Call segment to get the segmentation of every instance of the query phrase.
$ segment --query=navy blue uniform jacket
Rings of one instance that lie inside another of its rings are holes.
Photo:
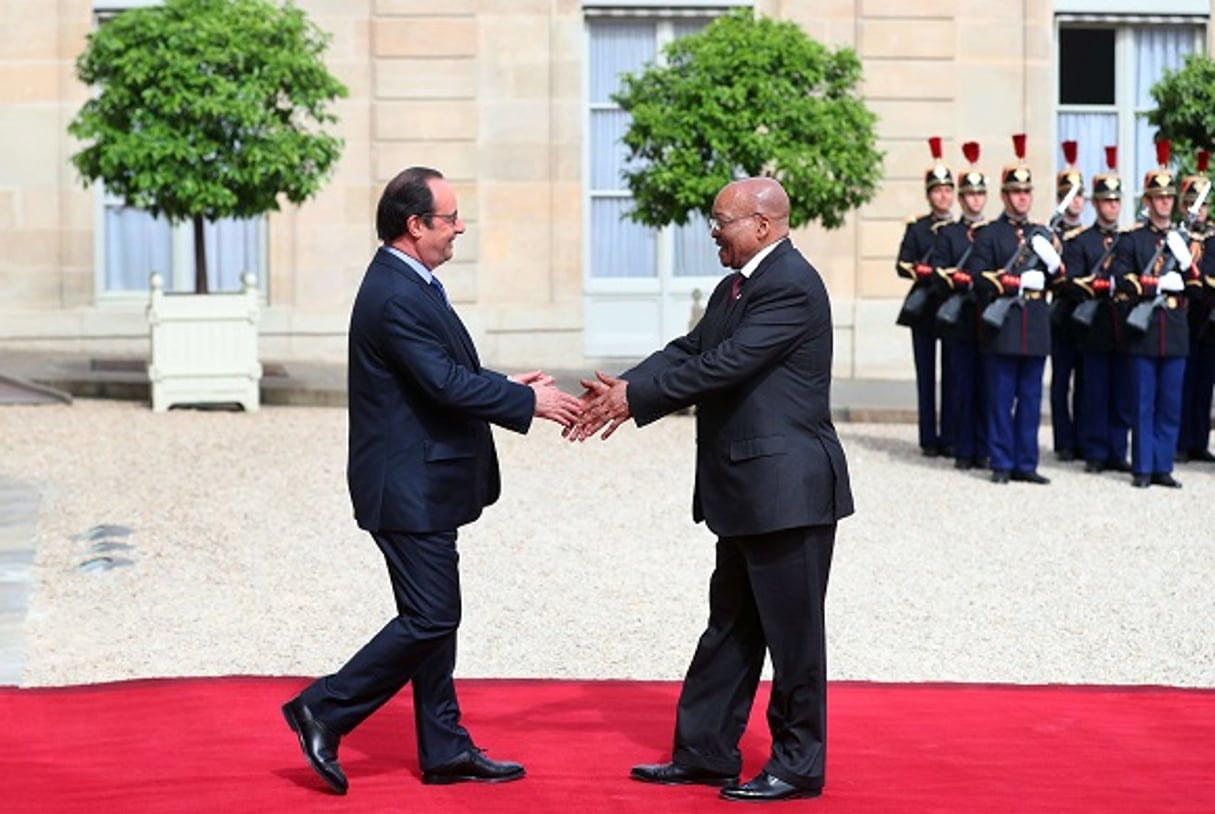
[[[535,400],[531,388],[481,366],[472,341],[456,313],[447,306],[440,291],[427,283],[399,258],[381,248],[367,269],[352,310],[348,352],[349,444],[347,478],[356,520],[362,529],[421,533],[452,530],[477,518],[500,494],[498,464],[489,422],[523,433],[532,422]]]
[[[693,517],[721,537],[755,535],[802,526],[831,524],[854,511],[844,453],[830,415],[830,395],[833,332],[828,295],[820,275],[786,238],[764,259],[743,286],[740,300],[729,301],[733,275],[726,275],[711,295],[702,319],[688,335],[675,340],[624,374],[630,411],[639,427],[671,412],[696,404],[697,438]]]

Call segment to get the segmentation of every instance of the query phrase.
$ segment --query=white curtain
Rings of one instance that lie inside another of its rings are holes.
[[[109,292],[147,291],[152,272],[160,273],[168,285],[172,278],[172,233],[170,224],[163,218],[153,218],[147,211],[108,204],[105,210],[105,254],[104,287]]]
[[[654,21],[602,20],[590,24],[590,179],[592,200],[590,212],[591,276],[597,278],[655,277],[657,273],[654,230],[635,224],[624,216],[631,207],[631,198],[619,195],[625,188],[622,173],[626,166],[626,150],[621,140],[628,127],[630,117],[611,102],[610,95],[619,90],[621,73],[636,73],[656,57],[656,34]]]
[[[155,218],[145,211],[111,203],[105,209],[105,250],[104,289],[109,292],[138,292],[147,290],[151,273],[160,273],[168,290],[192,290],[194,278],[192,270],[175,269],[173,263],[173,242],[175,228],[163,217]],[[240,290],[242,273],[250,270],[261,282],[263,275],[259,234],[260,218],[246,220],[226,219],[204,225],[204,239],[207,258],[209,291]],[[193,259],[193,227],[189,222],[175,227],[185,244],[183,256]]]
[[[717,246],[710,236],[706,217],[699,213],[693,213],[688,224],[675,228],[674,263],[674,277],[695,277],[720,276],[724,272],[717,254]]]
[[[1152,26],[1137,28],[1134,33],[1136,74],[1135,79],[1135,109],[1137,114],[1153,109],[1156,105],[1150,93],[1151,87],[1162,78],[1166,70],[1175,70],[1183,66],[1184,55],[1195,50],[1199,30],[1191,26]],[[1136,138],[1135,161],[1132,178],[1127,178],[1137,192],[1142,192],[1142,181],[1146,173],[1158,166],[1155,151],[1155,128],[1143,117],[1137,115],[1135,125]]]
[[[1095,175],[1106,172],[1105,147],[1118,145],[1118,113],[1082,113],[1060,112],[1058,118],[1058,132],[1060,145],[1057,149],[1055,165],[1060,171],[1067,165],[1061,147],[1063,141],[1073,140],[1077,142],[1077,166],[1083,174],[1086,195],[1091,196],[1092,180]],[[1091,206],[1086,206],[1081,219],[1086,224],[1091,224],[1096,216]],[[1044,185],[1039,181],[1040,188],[1051,190],[1046,194],[1054,196],[1054,178],[1049,178]],[[1129,156],[1119,155],[1119,164],[1128,163]]]

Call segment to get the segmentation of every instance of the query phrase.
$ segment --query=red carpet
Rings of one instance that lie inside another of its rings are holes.
[[[306,766],[278,708],[306,682],[297,678],[225,678],[147,681],[45,690],[1,689],[0,810],[16,812],[379,812],[690,812],[747,810],[747,805],[719,801],[708,787],[655,787],[626,779],[631,764],[667,759],[677,683],[472,680],[458,682],[467,726],[492,757],[524,761],[530,776],[505,785],[422,786],[420,782],[407,691],[342,742],[341,758],[352,785],[348,797],[332,796]],[[817,800],[785,804],[780,810],[851,812],[1215,812],[1215,690],[833,683],[830,696],[831,734],[827,793]],[[761,769],[768,745],[762,714],[765,686],[743,745],[747,776]]]

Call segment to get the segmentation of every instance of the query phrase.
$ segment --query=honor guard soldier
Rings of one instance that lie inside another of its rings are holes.
[[[1051,316],[1051,364],[1050,397],[1053,446],[1056,457],[1062,461],[1074,460],[1080,456],[1080,440],[1075,428],[1075,418],[1080,412],[1082,379],[1076,333],[1072,328],[1071,316],[1077,303],[1066,286],[1052,289]],[[1083,174],[1075,167],[1078,146],[1076,140],[1063,141],[1061,145],[1066,167],[1056,175],[1056,204],[1071,194],[1070,203],[1062,213],[1055,228],[1056,237],[1060,245],[1068,236],[1076,234],[1083,228],[1081,217],[1085,204]]]
[[[1178,461],[1215,462],[1215,457],[1209,447],[1211,426],[1212,392],[1215,385],[1215,326],[1212,321],[1215,310],[1215,258],[1209,256],[1209,251],[1215,250],[1215,230],[1207,219],[1209,198],[1202,206],[1190,231],[1191,240],[1199,243],[1204,248],[1196,262],[1200,273],[1188,302],[1190,346],[1185,373],[1177,455]],[[1205,187],[1211,183],[1207,175],[1211,153],[1201,149],[1197,156],[1197,175],[1186,177],[1181,186],[1181,206],[1184,211],[1189,209]]]
[[[949,434],[955,423],[946,406],[946,398],[941,399],[942,408],[939,424],[937,415],[936,350],[938,339],[935,326],[935,314],[948,292],[948,285],[941,272],[930,264],[937,229],[950,222],[955,188],[952,172],[942,163],[941,138],[931,137],[929,144],[934,163],[925,174],[926,197],[930,206],[930,213],[908,220],[895,268],[899,276],[914,281],[897,318],[897,323],[911,328],[917,392],[919,443],[923,455],[933,457],[946,453],[950,444]],[[948,371],[952,360],[943,348],[941,364],[943,371]]]
[[[987,197],[987,178],[975,165],[980,156],[980,146],[976,141],[962,144],[963,155],[970,164],[970,169],[959,176],[957,189],[962,215],[956,220],[940,228],[930,263],[946,277],[951,293],[937,312],[937,324],[943,347],[949,346],[952,360],[948,375],[942,386],[943,397],[952,399],[951,413],[957,422],[954,440],[955,467],[964,470],[987,465],[986,380],[979,350],[979,322],[971,276],[963,268],[973,250],[973,233],[984,225],[983,212]]]
[[[1029,222],[1032,199],[1032,173],[1025,163],[1025,134],[1016,134],[1012,137],[1018,163],[1002,169],[1001,199],[1005,210],[999,217],[976,232],[974,248],[965,266],[972,278],[981,311],[984,350],[989,372],[988,448],[993,482],[1002,484],[1014,480],[1045,485],[1049,480],[1037,472],[1039,455],[1038,445],[1043,373],[1050,346],[1050,316],[1044,294],[1048,280],[1057,277],[1062,262],[1049,227]]]
[[[1079,303],[1070,314],[1071,329],[1076,334],[1084,374],[1080,381],[1080,410],[1073,416],[1087,473],[1099,473],[1108,469],[1129,472],[1131,467],[1126,461],[1130,420],[1130,384],[1127,357],[1119,345],[1128,298],[1124,293],[1116,303],[1110,271],[1118,243],[1125,238],[1118,226],[1121,209],[1122,182],[1117,172],[1117,146],[1106,146],[1105,151],[1108,171],[1093,177],[1091,196],[1096,215],[1095,223],[1091,227],[1069,234],[1064,241],[1062,255],[1067,277],[1067,290]]]
[[[1159,169],[1146,174],[1143,194],[1149,221],[1119,240],[1111,270],[1119,290],[1129,294],[1133,305],[1126,319],[1128,353],[1130,357],[1132,392],[1131,445],[1132,485],[1146,488],[1150,483],[1179,489],[1181,485],[1171,474],[1179,429],[1183,378],[1189,345],[1184,275],[1191,273],[1192,257],[1187,234],[1173,227],[1171,218],[1177,191],[1174,173],[1167,168],[1171,144],[1163,139],[1155,144]]]

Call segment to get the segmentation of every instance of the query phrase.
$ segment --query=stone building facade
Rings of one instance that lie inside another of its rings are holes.
[[[621,204],[619,190],[595,173],[614,125],[605,90],[613,68],[743,2],[563,0],[296,0],[334,40],[327,61],[351,92],[337,107],[345,150],[333,178],[315,199],[247,227],[242,236],[265,293],[260,345],[265,359],[342,358],[349,306],[374,245],[373,209],[383,184],[405,165],[422,164],[440,168],[456,186],[467,230],[442,274],[486,361],[501,367],[539,366],[584,369],[597,362],[631,359],[682,331],[722,270],[704,265],[708,234],[603,234],[604,213]],[[905,284],[895,276],[893,260],[907,215],[922,212],[928,136],[944,137],[947,161],[959,166],[963,140],[983,144],[982,166],[991,176],[1013,159],[1010,133],[1028,133],[1028,161],[1040,182],[1034,215],[1048,216],[1059,141],[1076,127],[1122,144],[1127,183],[1146,161],[1136,119],[1143,85],[1189,50],[1209,50],[1211,0],[754,0],[757,12],[796,23],[821,42],[854,47],[864,61],[866,101],[878,115],[885,179],[877,196],[837,230],[800,229],[794,238],[824,275],[835,302],[837,376],[910,378],[910,340],[893,322]],[[82,185],[68,159],[77,148],[65,129],[89,91],[75,80],[73,66],[87,35],[109,15],[157,0],[0,0],[0,339],[0,348],[55,348],[111,356],[145,352],[148,334],[143,284],[115,285],[116,242],[142,252],[143,231],[122,232],[103,190]],[[190,254],[165,226],[163,263],[179,263]],[[1069,42],[1093,51],[1093,60],[1077,60],[1060,49]],[[1063,77],[1070,75],[1088,90],[1064,99]],[[1082,143],[1081,150],[1095,162],[1104,144]],[[1114,79],[1093,78],[1107,67]],[[609,269],[618,255],[630,262]],[[995,194],[987,213],[998,214]]]

